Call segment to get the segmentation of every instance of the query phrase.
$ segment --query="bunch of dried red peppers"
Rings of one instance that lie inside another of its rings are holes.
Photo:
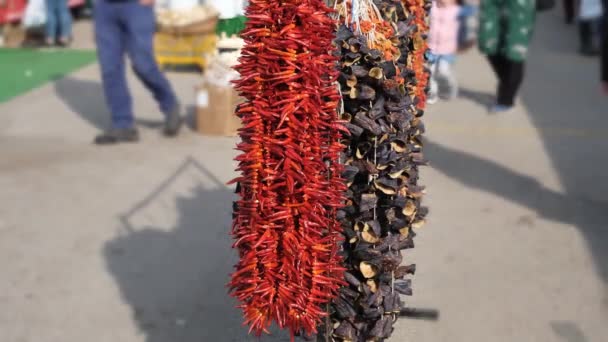
[[[340,95],[335,82],[337,77],[336,58],[330,49],[334,28],[329,9],[322,0],[251,0],[246,12],[248,20],[242,36],[246,43],[237,69],[241,76],[235,86],[246,101],[237,107],[237,114],[243,121],[238,148],[242,153],[236,158],[241,175],[236,179],[240,200],[236,201],[233,224],[234,248],[238,249],[240,258],[230,284],[231,294],[240,301],[247,325],[258,335],[267,330],[273,319],[281,328],[288,328],[293,336],[300,333],[313,334],[321,318],[327,313],[322,306],[335,297],[340,286],[344,284],[342,260],[339,254],[341,231],[335,212],[344,204],[345,183],[341,177],[342,167],[339,161],[341,130],[347,131],[339,122],[336,111]]]
[[[251,0],[247,12],[248,22],[242,36],[246,43],[237,69],[241,75],[237,88],[246,101],[237,107],[237,114],[242,120],[239,166],[240,176],[235,180],[240,198],[235,204],[233,234],[240,258],[230,284],[231,294],[240,301],[247,325],[258,335],[267,330],[272,320],[295,335],[316,333],[318,325],[323,324],[319,337],[337,341],[382,341],[391,334],[394,321],[402,307],[399,294],[411,295],[410,282],[405,276],[414,273],[415,265],[401,266],[401,250],[413,247],[414,228],[423,224],[427,210],[419,205],[424,189],[418,185],[418,166],[425,163],[421,151],[424,128],[420,119],[425,101],[427,74],[424,64],[427,0],[365,0],[385,21],[376,23],[358,22],[359,31],[334,16],[322,0]],[[337,0],[348,10],[337,13],[349,13],[354,0]]]

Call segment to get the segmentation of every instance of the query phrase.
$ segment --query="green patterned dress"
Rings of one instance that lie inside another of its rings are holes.
[[[481,4],[479,30],[479,47],[482,52],[487,55],[503,55],[508,59],[514,61],[524,61],[527,53],[528,47],[532,35],[535,19],[536,9],[536,0],[481,0]]]

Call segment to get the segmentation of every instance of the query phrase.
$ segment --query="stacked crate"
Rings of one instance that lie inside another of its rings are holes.
[[[161,67],[171,66],[196,65],[202,69],[206,68],[208,61],[207,56],[214,53],[216,48],[217,38],[215,32],[218,20],[217,15],[205,18],[185,24],[173,23],[167,20],[159,21],[158,30],[155,36],[154,46],[156,60]]]

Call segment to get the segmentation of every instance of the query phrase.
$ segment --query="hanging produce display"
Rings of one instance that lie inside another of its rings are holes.
[[[425,55],[427,50],[426,35],[428,32],[428,13],[432,4],[430,0],[406,0],[405,5],[411,16],[413,25],[418,29],[413,31],[411,37],[413,51],[411,56],[412,59],[408,62],[415,74],[416,89],[415,94],[419,101],[417,107],[423,110],[426,104],[426,90],[429,77],[426,67]]]
[[[235,86],[245,100],[236,110],[244,125],[240,131],[237,189],[240,198],[234,205],[233,235],[240,259],[229,285],[231,294],[239,300],[247,324],[256,335],[266,332],[273,321],[280,327],[289,329],[292,337],[302,334],[310,336],[322,325],[318,337],[330,341],[382,341],[391,335],[396,318],[404,308],[400,295],[412,295],[410,275],[415,273],[415,265],[403,265],[402,250],[413,247],[414,230],[423,225],[428,210],[420,205],[425,188],[418,185],[418,167],[423,164],[421,135],[425,132],[422,121],[428,72],[424,66],[426,23],[429,0],[337,0],[334,13],[320,0],[253,0],[246,10],[247,23],[242,35],[245,43],[237,70],[241,75]]]
[[[425,189],[418,184],[418,167],[424,164],[421,138],[424,128],[421,118],[425,102],[425,91],[428,74],[424,64],[426,23],[426,16],[429,3],[424,0],[338,0],[335,4],[338,25],[336,43],[340,50],[340,84],[343,100],[341,115],[350,134],[345,136],[343,141],[348,147],[342,158],[345,165],[344,176],[348,186],[346,206],[337,212],[344,231],[345,277],[348,284],[340,289],[338,297],[331,302],[331,317],[320,330],[319,341],[383,341],[391,335],[394,322],[404,308],[401,295],[412,295],[410,275],[415,273],[416,265],[403,265],[402,250],[414,247],[415,230],[423,225],[428,210],[420,204]]]
[[[342,236],[336,212],[343,206],[346,186],[341,176],[343,169],[338,157],[345,146],[341,145],[341,131],[348,131],[339,123],[336,111],[340,97],[337,85],[336,57],[331,54],[335,27],[334,21],[329,17],[330,10],[322,0],[252,0],[246,10],[247,23],[241,35],[245,42],[237,69],[241,76],[235,86],[246,101],[235,110],[244,125],[239,132],[241,140],[237,148],[242,153],[237,157],[239,177],[235,179],[240,199],[235,203],[233,229],[234,245],[240,257],[229,285],[231,294],[239,301],[247,324],[256,335],[266,332],[273,320],[279,327],[290,330],[292,337],[299,334],[312,335],[323,317],[327,315],[327,303],[337,296],[338,289],[345,284],[343,262],[339,254]]]

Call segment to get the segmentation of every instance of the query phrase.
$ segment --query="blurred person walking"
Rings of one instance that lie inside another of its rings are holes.
[[[602,26],[602,31],[601,38],[602,36],[601,53],[601,81],[603,85],[604,94],[608,95],[608,0],[603,0],[603,12],[601,28]]]
[[[498,85],[495,104],[490,108],[490,112],[504,112],[509,110],[514,106],[515,98],[524,77],[524,66],[535,22],[536,0],[481,0],[480,16],[479,48],[487,57],[498,80]]]
[[[46,45],[51,46],[58,44],[61,46],[65,46],[69,45],[72,35],[72,18],[67,0],[45,0],[46,10],[46,20],[45,27]]]
[[[600,52],[596,43],[600,31],[602,16],[602,0],[581,0],[580,3],[578,19],[580,46],[579,52],[585,56],[597,56]]]
[[[563,0],[564,15],[564,19],[566,24],[571,24],[574,22],[575,16],[575,4],[576,4],[575,0]]]
[[[434,0],[430,13],[430,29],[428,37],[429,52],[427,56],[430,63],[431,74],[430,79],[430,90],[427,103],[432,104],[437,102],[440,97],[447,99],[452,99],[458,96],[458,82],[452,70],[452,66],[455,61],[455,55],[458,50],[460,41],[466,38],[467,32],[460,31],[460,29],[465,18],[470,16],[476,12],[476,8],[472,6],[462,6],[456,3],[456,0]],[[446,88],[446,95],[440,93],[441,88]]]
[[[98,57],[101,70],[104,92],[111,114],[111,127],[95,138],[95,143],[103,145],[124,142],[134,142],[139,140],[139,135],[135,125],[133,110],[132,99],[128,89],[125,68],[125,54],[129,57],[135,74],[153,95],[165,117],[164,133],[167,137],[177,135],[183,123],[180,106],[171,85],[158,66],[153,53],[153,38],[156,28],[155,16],[153,6],[155,0],[96,0],[94,10],[95,34]]]

